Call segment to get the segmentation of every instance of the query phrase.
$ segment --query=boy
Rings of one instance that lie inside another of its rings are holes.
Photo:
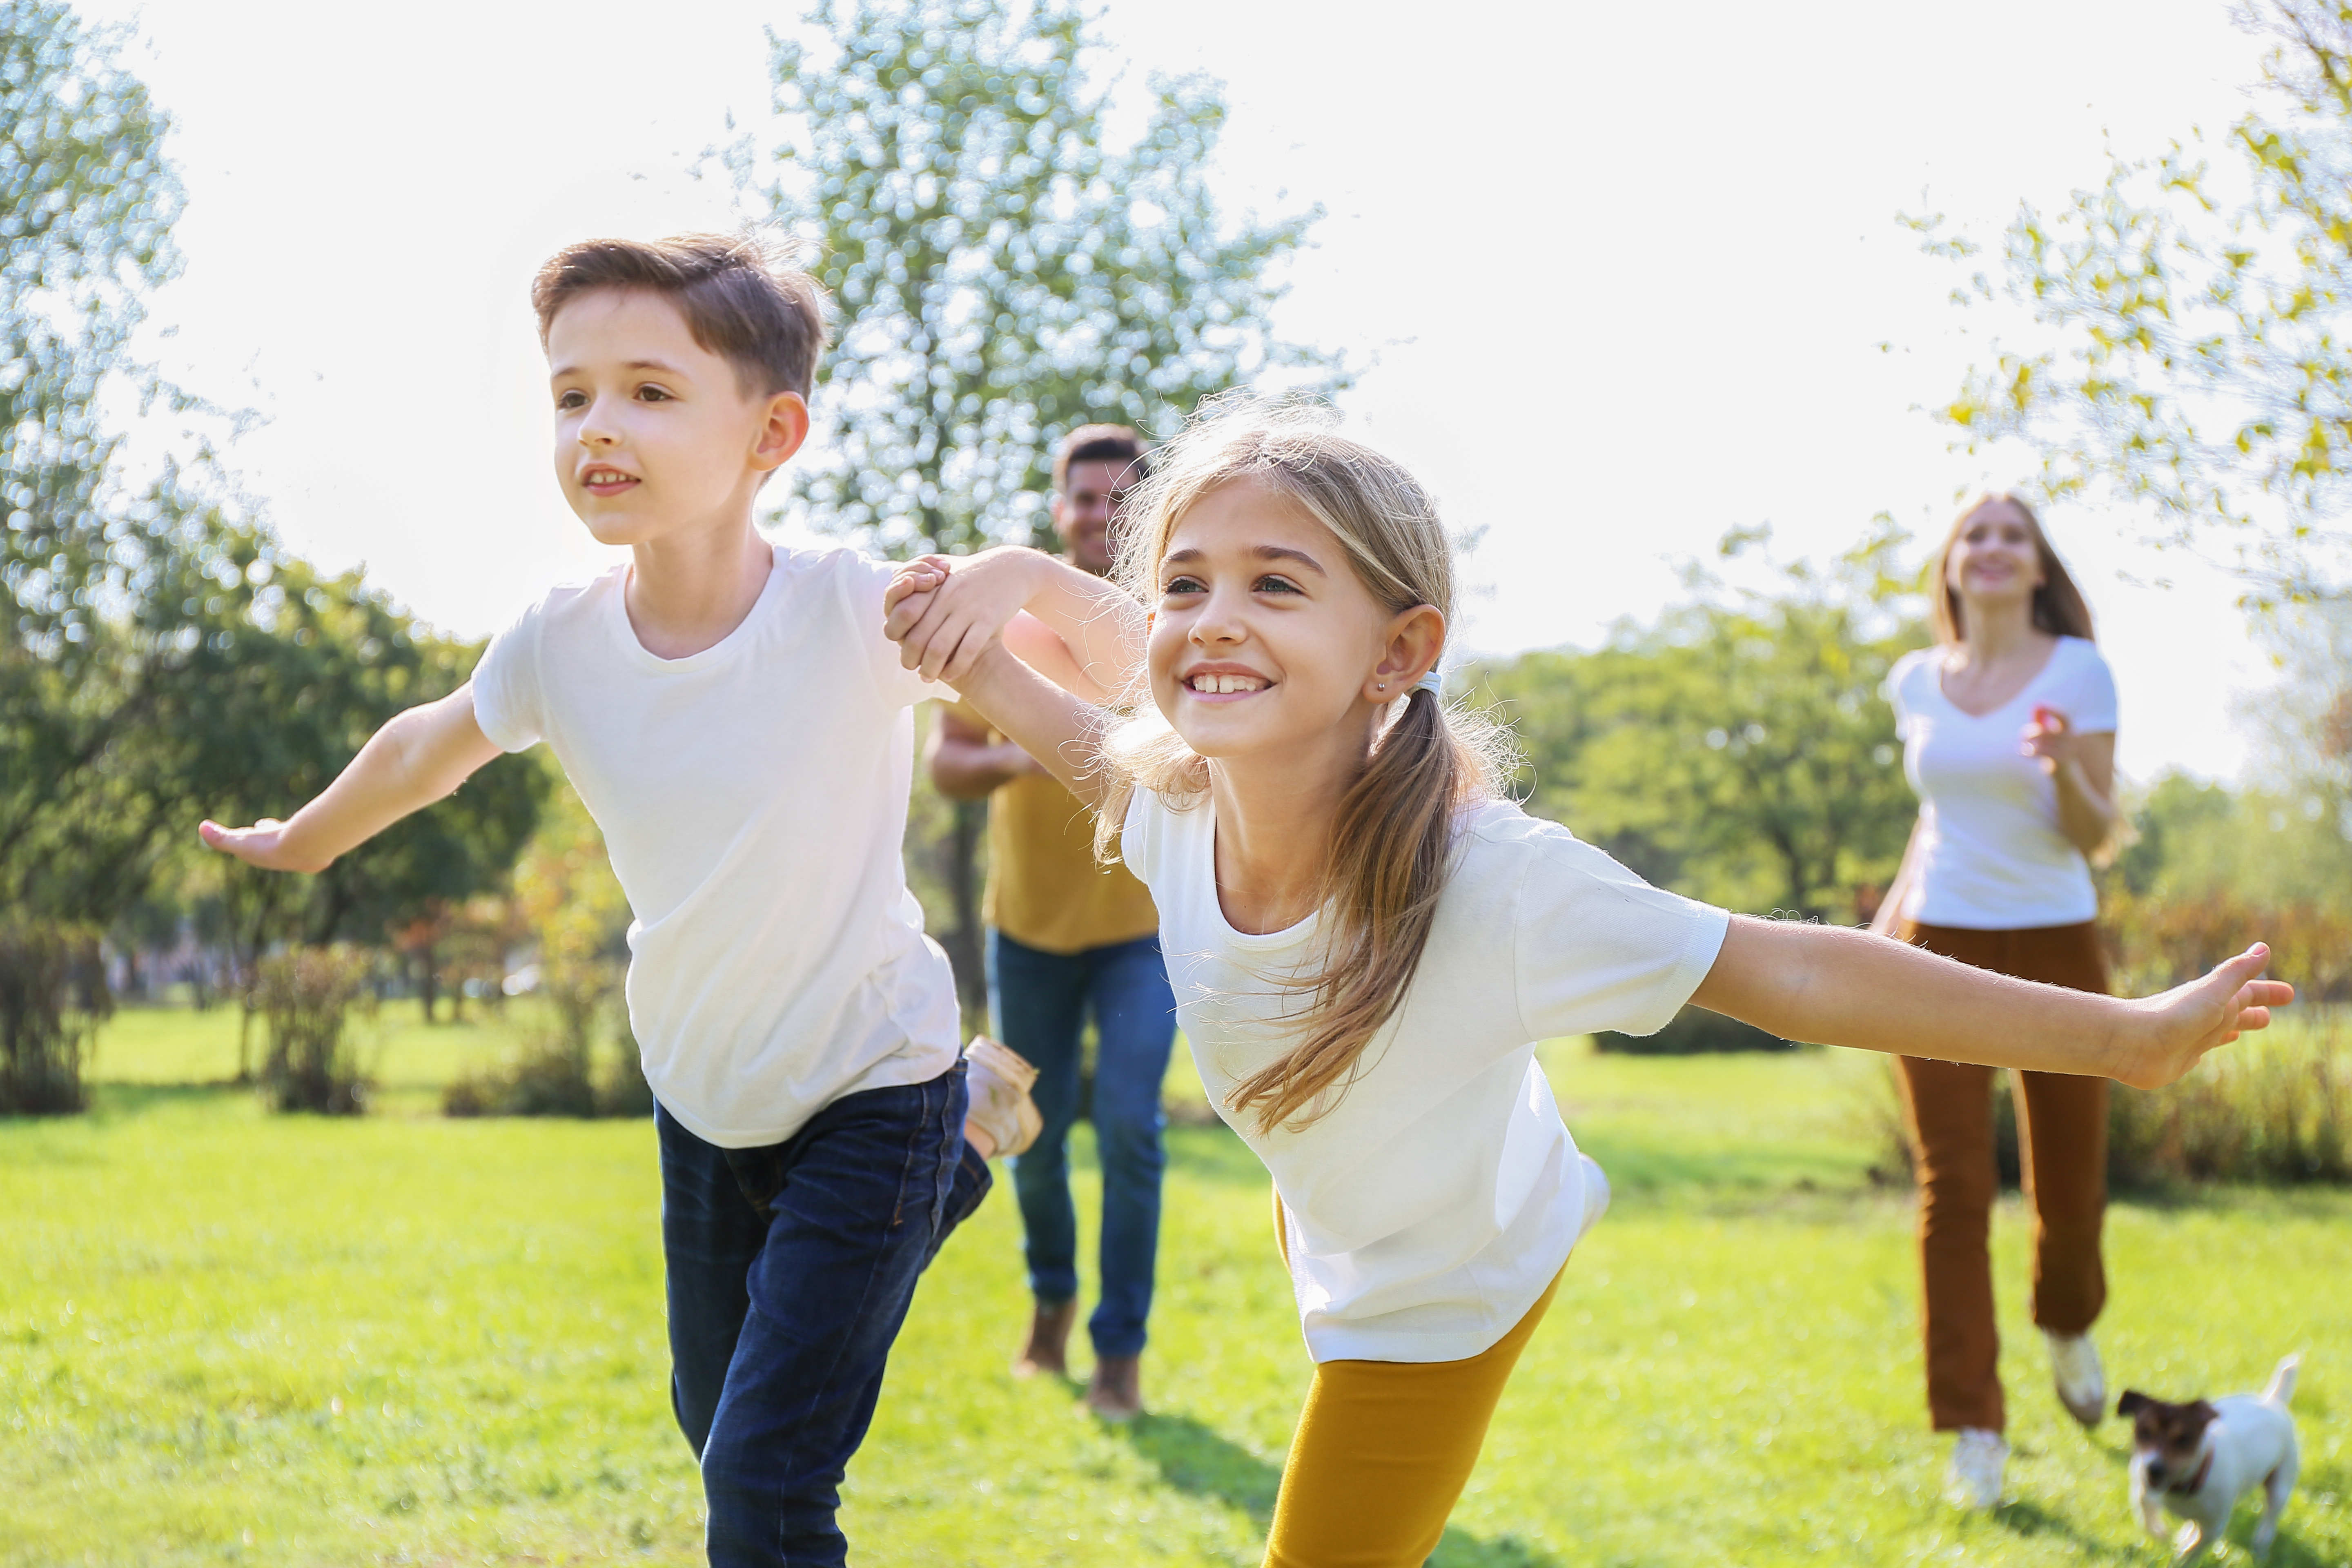
[[[971,1070],[971,1149],[953,980],[905,884],[899,851],[912,768],[911,704],[943,691],[906,669],[880,630],[888,566],[847,552],[772,547],[753,528],[754,497],[807,437],[807,394],[825,335],[820,290],[805,274],[772,266],[752,241],[689,235],[661,242],[590,241],[562,250],[539,273],[532,294],[551,371],[558,483],[592,534],[632,557],[591,583],[557,587],[494,641],[467,687],[392,719],[324,793],[285,822],[200,829],[206,844],[265,868],[313,872],[394,820],[445,795],[498,753],[548,741],[602,829],[634,914],[627,1003],[657,1104],[674,1410],[705,1475],[712,1564],[843,1564],[837,1486],[869,1423],[889,1350],[928,1258],[987,1192],[986,1152],[1012,1142],[1020,1089]]]

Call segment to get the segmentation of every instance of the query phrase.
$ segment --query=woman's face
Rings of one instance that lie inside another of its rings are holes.
[[[1989,500],[1964,518],[1946,558],[1946,583],[1968,605],[1990,607],[2027,599],[2046,581],[2032,527],[2020,509],[2007,500]]]

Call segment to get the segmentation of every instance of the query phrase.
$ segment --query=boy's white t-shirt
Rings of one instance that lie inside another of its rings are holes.
[[[2060,829],[2055,784],[2021,747],[2021,733],[2037,704],[2063,713],[2076,734],[2113,733],[2117,726],[2117,696],[2111,670],[2092,642],[2062,636],[2041,671],[2008,703],[1980,717],[1968,714],[1946,699],[1941,681],[1945,648],[1916,649],[1896,662],[1884,685],[1905,747],[1906,773],[1921,798],[1914,884],[1898,913],[1918,923],[1976,930],[2021,930],[2083,923],[2096,918],[2096,892],[2085,857]]]
[[[926,1081],[950,1068],[958,1054],[960,1017],[950,968],[905,883],[901,850],[913,765],[911,705],[942,691],[905,668],[883,632],[882,594],[892,569],[847,551],[777,550],[767,584],[744,621],[714,647],[672,661],[640,645],[625,610],[625,563],[585,584],[558,586],[491,643],[472,677],[476,719],[489,740],[510,752],[546,740],[600,827],[633,912],[626,1002],[649,1085],[664,1107],[698,1138],[725,1148],[782,1142],[827,1104],[856,1090]]]
[[[1280,989],[1310,959],[1316,919],[1275,934],[1242,934],[1224,920],[1216,891],[1214,806],[1206,799],[1180,811],[1149,790],[1137,790],[1124,819],[1121,857],[1152,891],[1180,1020],[1210,1100],[1271,1171],[1281,1202],[1295,1294],[1312,1357],[1418,1363],[1463,1359],[1487,1350],[1522,1319],[1560,1269],[1579,1235],[1584,1205],[1580,1162],[1534,1052],[1538,1040],[1605,1029],[1645,1035],[1668,1023],[1707,973],[1724,939],[1727,913],[1652,887],[1563,827],[1493,801],[1464,814],[1457,856],[1405,1001],[1360,1057],[1356,1079],[1328,1112],[1300,1130],[1258,1131],[1254,1116],[1232,1114],[1224,1101],[1237,1082],[1278,1058],[1290,1043],[1281,1020],[1304,1004]]]

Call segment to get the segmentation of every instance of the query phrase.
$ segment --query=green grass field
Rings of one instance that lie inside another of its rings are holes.
[[[503,1024],[425,1029],[397,1006],[378,1026],[379,1111],[358,1121],[272,1116],[235,1088],[235,1015],[130,1011],[108,1026],[89,1116],[0,1128],[0,1564],[698,1563],[698,1484],[667,1407],[655,1155],[646,1122],[447,1121],[433,1114],[438,1083],[509,1048]],[[2058,1413],[2023,1306],[2022,1223],[2006,1212],[1996,1232],[2014,1426],[2011,1505],[1963,1521],[1937,1500],[1944,1446],[1924,1429],[1907,1201],[1868,1186],[1873,1060],[1837,1053],[1682,1060],[1594,1057],[1570,1042],[1546,1054],[1570,1124],[1617,1181],[1618,1205],[1580,1254],[1516,1381],[1437,1561],[1441,1565],[2161,1563],[2126,1511],[2122,1422],[2086,1436]],[[1072,1386],[1014,1383],[1003,1372],[1025,1313],[1013,1210],[1000,1194],[948,1248],[918,1298],[872,1436],[849,1475],[846,1525],[864,1564],[1255,1564],[1307,1365],[1268,1232],[1265,1177],[1230,1135],[1196,1125],[1176,1129],[1146,1420],[1121,1430],[1087,1417]],[[2103,1342],[2113,1380],[2178,1396],[2255,1386],[2284,1351],[2303,1350],[2304,1480],[2272,1561],[2287,1568],[2352,1563],[2346,1380],[2352,1326],[2352,1194],[2227,1192],[2114,1209]]]

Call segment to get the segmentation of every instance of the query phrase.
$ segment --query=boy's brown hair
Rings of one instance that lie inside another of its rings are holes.
[[[1129,484],[1139,483],[1148,474],[1143,440],[1132,427],[1115,424],[1089,424],[1072,429],[1060,445],[1053,466],[1053,488],[1056,495],[1066,492],[1068,468],[1073,463],[1095,461],[1118,462],[1129,468]]]
[[[577,296],[600,289],[640,289],[662,295],[678,307],[697,344],[733,363],[740,385],[763,398],[788,390],[807,397],[827,336],[824,291],[813,278],[776,254],[757,237],[696,233],[651,241],[613,238],[585,240],[565,247],[541,266],[530,290],[543,348],[556,313]]]

